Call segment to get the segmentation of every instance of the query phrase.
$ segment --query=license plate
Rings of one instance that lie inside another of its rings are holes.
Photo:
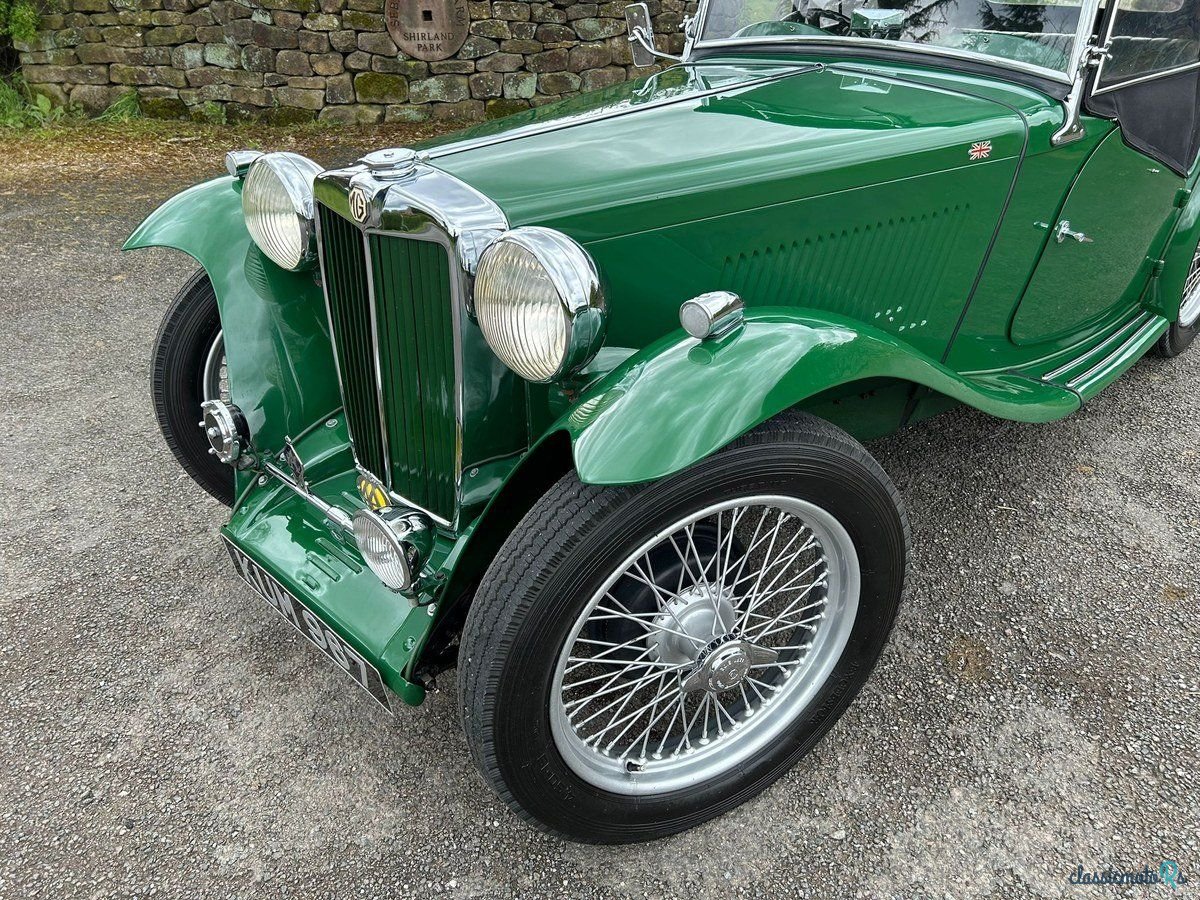
[[[343,639],[318,616],[262,567],[226,538],[225,542],[237,572],[256,592],[298,632],[345,672],[377,702],[390,712],[389,694],[377,669]]]

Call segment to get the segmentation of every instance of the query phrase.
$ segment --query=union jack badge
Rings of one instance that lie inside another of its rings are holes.
[[[969,149],[969,159],[973,161],[989,158],[992,152],[992,142],[990,140],[973,143]]]

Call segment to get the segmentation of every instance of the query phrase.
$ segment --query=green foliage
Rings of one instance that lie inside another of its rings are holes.
[[[61,124],[68,118],[77,115],[77,109],[55,106],[47,95],[32,93],[19,75],[14,75],[9,82],[0,78],[0,128],[14,129],[35,128],[43,128]]]
[[[106,109],[98,117],[99,121],[111,123],[125,123],[141,117],[141,109],[138,94],[134,88],[123,93]]]
[[[68,114],[68,110],[62,106],[55,107],[48,96],[41,94],[33,96],[27,111],[27,115],[31,124],[37,127],[43,127],[61,123]]]
[[[212,124],[223,125],[227,124],[226,113],[225,109],[222,105],[212,101],[208,101],[200,106],[192,110],[192,118],[197,121],[206,122]]]
[[[19,41],[32,41],[36,36],[39,23],[40,13],[38,5],[30,0],[0,0],[0,43],[5,43],[4,39]]]
[[[23,128],[26,124],[26,109],[28,105],[27,99],[9,82],[0,79],[0,128]]]

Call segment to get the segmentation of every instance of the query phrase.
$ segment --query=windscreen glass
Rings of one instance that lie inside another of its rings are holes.
[[[872,39],[964,51],[1064,72],[1069,69],[1081,13],[1081,0],[999,3],[986,0],[834,0],[711,0],[705,15],[700,41],[735,39],[777,39],[803,36]]]

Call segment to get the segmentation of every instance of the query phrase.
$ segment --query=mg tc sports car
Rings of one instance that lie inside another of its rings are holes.
[[[173,197],[135,231],[126,248],[176,247],[200,265],[169,306],[153,354],[153,400],[167,443],[188,474],[233,510],[222,534],[237,574],[380,705],[420,704],[440,671],[457,668],[457,699],[470,750],[483,779],[523,818],[571,840],[628,843],[680,832],[762,792],[810,750],[853,701],[883,649],[904,588],[910,536],[900,495],[862,443],[961,404],[1007,419],[1042,423],[1071,415],[1151,350],[1174,357],[1194,342],[1200,311],[1198,140],[1200,133],[1200,0],[707,0],[687,24],[685,54],[649,76],[411,148],[382,149],[333,171],[295,153],[232,151],[226,175]],[[627,10],[634,59],[660,64],[644,4]]]

